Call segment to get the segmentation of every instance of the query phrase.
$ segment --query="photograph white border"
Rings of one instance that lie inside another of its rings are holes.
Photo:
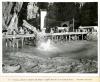
[[[100,49],[100,45],[99,47],[100,43],[100,31],[99,33],[100,29],[99,26],[100,28],[100,23],[99,25],[100,22],[99,17],[100,13],[99,8],[100,8],[100,4],[99,0],[0,0],[0,32],[1,30],[0,35],[0,39],[1,37],[0,44],[0,48],[1,46],[0,51],[0,76],[99,76],[100,72],[100,55],[99,57],[100,50],[99,52]],[[76,73],[2,73],[2,2],[98,2],[98,45],[97,43],[98,47],[98,73],[82,73],[84,74]]]

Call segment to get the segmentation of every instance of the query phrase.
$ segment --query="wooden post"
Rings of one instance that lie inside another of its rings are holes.
[[[13,46],[12,45],[11,41],[9,41],[9,47]]]
[[[57,39],[59,42],[59,36],[58,34]]]
[[[63,41],[63,34],[61,37],[61,44]]]
[[[56,34],[54,37],[54,41],[56,41]]]
[[[13,39],[12,46],[14,49],[15,42],[14,38],[15,40],[14,36]]]
[[[67,36],[66,34],[65,41],[67,41]]]
[[[57,41],[57,35],[55,35],[55,41]]]
[[[61,42],[63,42],[63,34],[61,37]]]
[[[83,39],[83,33],[82,35],[82,41]]]
[[[56,40],[58,41],[58,36],[56,36]]]
[[[77,35],[77,40],[79,40],[79,35]]]
[[[58,42],[59,40],[59,34],[58,36]]]
[[[24,43],[23,42],[23,37],[22,40],[22,48],[23,46]]]
[[[75,40],[77,40],[77,35],[75,33]]]
[[[53,40],[53,35],[52,37],[52,42]]]
[[[70,34],[69,33],[69,42],[71,38]]]
[[[87,33],[86,35],[86,40],[88,40]]]

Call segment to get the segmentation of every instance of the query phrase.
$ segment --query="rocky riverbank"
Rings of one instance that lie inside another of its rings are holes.
[[[97,71],[97,58],[94,56],[89,56],[88,58],[88,56],[77,58],[61,57],[48,58],[44,58],[36,56],[30,55],[32,54],[22,53],[19,52],[15,54],[13,53],[11,53],[10,56],[8,56],[5,60],[4,58],[3,67],[3,72],[14,73],[26,73],[24,72],[29,73],[96,73]],[[7,68],[11,68],[10,70]]]

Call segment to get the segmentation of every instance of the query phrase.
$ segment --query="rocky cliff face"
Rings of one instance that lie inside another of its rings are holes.
[[[12,17],[14,13],[15,10],[18,14],[20,12],[23,2],[2,2],[2,25],[3,29],[6,29],[9,25]]]

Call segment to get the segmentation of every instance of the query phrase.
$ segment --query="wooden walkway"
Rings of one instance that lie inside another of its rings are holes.
[[[86,32],[67,32],[63,33],[46,33],[45,37],[46,36],[50,36],[53,35],[51,36],[55,35],[53,36],[58,35],[77,35],[81,34],[79,35],[86,34],[88,33]]]
[[[19,34],[15,35],[3,35],[3,38],[26,38],[31,37],[35,37],[35,35],[33,34]]]

